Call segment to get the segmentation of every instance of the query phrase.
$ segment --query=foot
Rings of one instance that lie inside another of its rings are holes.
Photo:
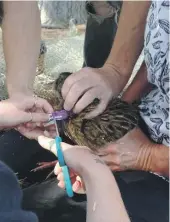
[[[36,164],[39,166],[31,170],[31,172],[36,172],[40,170],[47,169],[48,168],[55,167],[55,165],[56,165],[58,161],[56,160],[57,161],[45,162],[41,162]]]

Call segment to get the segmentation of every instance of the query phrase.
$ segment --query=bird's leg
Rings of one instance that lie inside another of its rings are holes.
[[[46,162],[41,162],[36,164],[39,166],[31,170],[31,172],[36,172],[40,170],[43,170],[44,169],[53,167],[57,164],[58,160],[54,160],[56,161]]]

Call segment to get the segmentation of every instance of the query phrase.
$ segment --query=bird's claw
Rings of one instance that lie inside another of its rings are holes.
[[[58,162],[56,159],[55,161],[47,162],[40,162],[36,164],[39,166],[31,170],[31,172],[37,172],[37,171],[49,168],[54,167],[57,163]],[[51,173],[50,174],[51,176]]]

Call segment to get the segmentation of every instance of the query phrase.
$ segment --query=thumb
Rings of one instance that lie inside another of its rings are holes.
[[[28,114],[32,115],[32,121],[30,121],[35,123],[40,122],[38,123],[42,122],[46,122],[49,121],[50,117],[50,115],[45,113],[39,112],[41,113],[32,112],[34,113],[30,113]]]
[[[39,136],[38,139],[39,144],[45,149],[50,151],[57,156],[57,152],[56,148],[55,139],[53,139],[43,136]],[[62,150],[64,151],[73,147],[73,146],[63,142],[62,141],[61,146]]]

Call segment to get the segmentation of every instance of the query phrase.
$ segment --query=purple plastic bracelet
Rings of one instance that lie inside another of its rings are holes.
[[[55,117],[55,120],[64,120],[68,119],[69,115],[69,114],[70,113],[65,110],[59,110],[61,111],[56,111],[51,114],[50,117],[49,121],[53,120]]]

